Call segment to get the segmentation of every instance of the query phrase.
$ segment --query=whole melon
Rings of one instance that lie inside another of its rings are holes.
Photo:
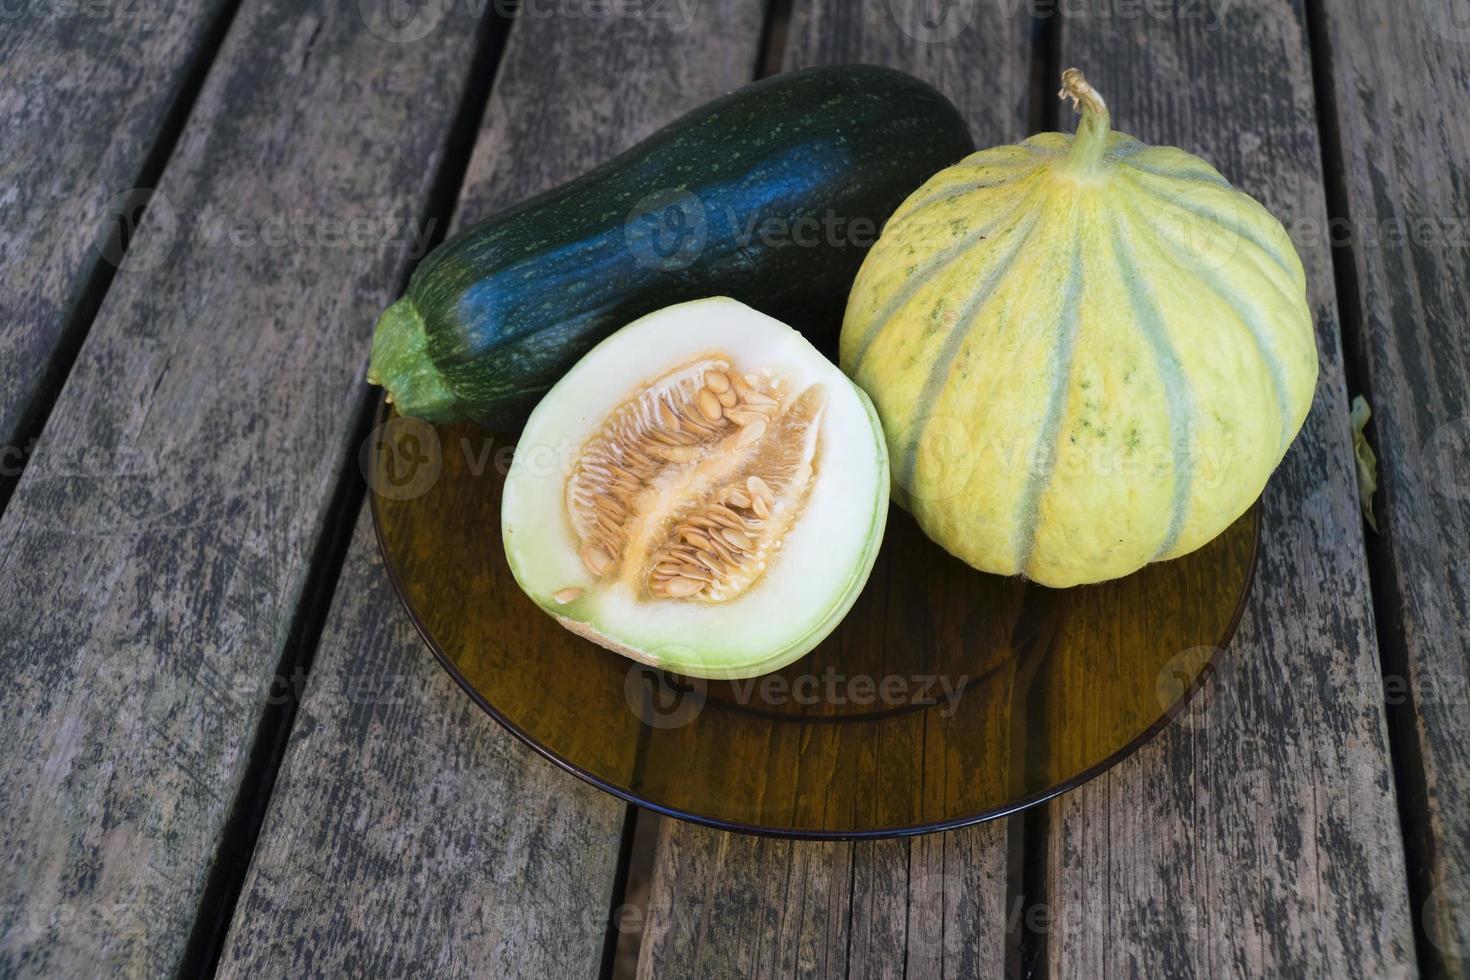
[[[1060,587],[1107,580],[1200,548],[1238,518],[1255,500],[1301,426],[1314,396],[1318,361],[1302,263],[1280,222],[1203,161],[1177,148],[1149,146],[1111,129],[1106,103],[1075,68],[1066,71],[1062,91],[1082,113],[1076,137],[1049,133],[974,154],[931,178],[896,211],[860,269],[846,310],[840,345],[841,366],[874,401],[889,445],[896,496],[934,541],[978,569]]]

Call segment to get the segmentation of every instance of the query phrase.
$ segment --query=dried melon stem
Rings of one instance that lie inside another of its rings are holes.
[[[1058,94],[1059,98],[1071,100],[1074,110],[1080,111],[1081,117],[1069,154],[1060,169],[1076,177],[1095,176],[1102,168],[1110,130],[1110,114],[1104,99],[1087,81],[1079,68],[1069,68],[1062,74],[1062,87]]]

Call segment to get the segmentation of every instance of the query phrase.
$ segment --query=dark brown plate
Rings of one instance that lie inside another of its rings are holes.
[[[1257,506],[1199,552],[1105,584],[1060,591],[976,572],[929,542],[907,514],[895,508],[873,576],[844,624],[806,658],[764,679],[717,682],[688,680],[635,664],[562,629],[519,591],[501,551],[498,499],[514,441],[466,426],[435,427],[382,412],[362,454],[379,540],[395,586],[428,645],[471,698],[535,750],[610,793],[662,813],[732,830],[811,838],[882,837],[950,828],[1004,815],[1078,785],[1124,758],[1178,715],[1235,630],[1252,577],[1260,532]]]

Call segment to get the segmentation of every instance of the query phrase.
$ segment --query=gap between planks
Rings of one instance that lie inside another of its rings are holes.
[[[1436,974],[1436,957],[1426,932],[1422,914],[1431,892],[1430,870],[1432,858],[1414,831],[1422,825],[1427,794],[1425,766],[1415,734],[1412,703],[1385,698],[1388,739],[1410,905],[1416,961],[1423,975]],[[1317,115],[1328,226],[1352,228],[1341,121],[1335,89],[1331,46],[1327,28],[1326,0],[1303,0],[1315,107]],[[1376,405],[1368,364],[1367,335],[1352,237],[1340,241],[1332,235],[1329,250],[1332,263],[1343,354],[1343,368],[1348,397],[1363,396],[1371,406]],[[1393,679],[1410,677],[1409,651],[1404,641],[1405,625],[1392,600],[1393,565],[1384,540],[1370,529],[1364,528],[1364,548],[1378,647],[1380,674],[1386,687]]]
[[[510,46],[502,57],[499,69],[500,78],[496,81],[496,97],[491,99],[491,106],[486,120],[482,125],[482,132],[478,135],[483,136],[485,131],[493,132],[496,126],[505,122],[506,116],[496,116],[496,106],[499,93],[513,91],[518,83],[515,73],[518,62],[516,52],[523,52],[530,43],[530,38],[541,34],[540,29],[532,22],[522,22],[512,28],[514,33],[510,40]],[[263,875],[270,873],[264,869],[269,868],[269,846],[271,827],[268,821],[263,831],[267,834],[266,841],[261,844],[261,854],[257,859],[258,871],[252,871],[245,884],[246,889],[250,889],[242,900],[248,904],[252,896],[256,893],[250,881],[256,881],[257,886],[261,881],[254,876],[258,873]],[[469,167],[469,175],[464,182],[468,190],[461,190],[461,196],[469,192],[471,200],[476,196],[474,192],[477,185],[477,179],[475,174],[476,160],[483,161],[490,158],[472,157]],[[512,198],[525,197],[525,193],[501,193],[499,204],[509,204]],[[606,928],[602,933],[603,942],[597,960],[603,960],[607,957]],[[613,832],[609,834],[610,839],[614,833],[621,837],[625,837],[632,827],[625,818],[621,832]],[[226,957],[231,957],[231,950],[235,949],[235,934],[232,930],[229,948],[225,952]],[[740,81],[748,80],[747,69],[738,72],[736,76]],[[292,777],[289,760],[282,778],[288,780]],[[331,639],[330,632],[323,638],[326,645],[326,650],[331,652]],[[641,129],[648,120],[634,118],[633,123]],[[615,884],[618,874],[616,868],[609,868],[613,873],[610,883]],[[350,566],[343,573],[349,577],[354,573]],[[611,899],[611,908],[616,908],[616,894]],[[756,31],[752,30],[745,36],[752,38],[756,37]],[[237,966],[235,961],[227,960],[225,965],[227,970],[233,962]],[[756,59],[752,50],[749,63],[754,63]],[[501,190],[506,191],[511,190],[502,185]],[[528,37],[528,32],[533,31],[533,27],[536,31]],[[328,623],[327,629],[331,631],[332,625]],[[492,139],[489,145],[494,145],[495,140]],[[608,39],[604,38],[602,43],[607,43]],[[310,701],[306,709],[310,711]],[[624,817],[629,812],[625,808]],[[576,43],[570,39],[567,43]],[[454,181],[456,185],[462,182]],[[462,196],[461,203],[465,203]],[[485,723],[490,723],[487,718]],[[611,831],[611,825],[607,828]],[[489,127],[488,131],[483,129]]]
[[[359,449],[370,436],[379,398],[375,389],[364,382],[348,439],[340,448],[334,486],[323,529],[310,557],[305,581],[274,676],[287,684],[267,705],[258,722],[244,777],[237,787],[178,971],[178,976],[214,976],[255,849],[346,558],[367,488],[359,472]],[[443,242],[451,222],[513,19],[497,10],[489,10],[479,25],[473,62],[446,140],[445,151],[432,183],[420,226],[432,229],[424,256]],[[396,291],[402,294],[420,257],[404,271]]]

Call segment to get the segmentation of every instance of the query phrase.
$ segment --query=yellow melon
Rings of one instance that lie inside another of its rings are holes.
[[[850,295],[841,338],[841,366],[874,401],[889,445],[897,498],[937,543],[978,569],[1061,587],[1110,579],[1197,549],[1225,529],[1253,503],[1298,431],[1313,399],[1318,362],[1302,264],[1284,228],[1267,210],[1194,155],[1111,132],[1107,105],[1076,69],[1069,69],[1061,91],[1082,113],[1076,137],[1050,133],[974,154],[931,178],[901,206],[864,262]]]

